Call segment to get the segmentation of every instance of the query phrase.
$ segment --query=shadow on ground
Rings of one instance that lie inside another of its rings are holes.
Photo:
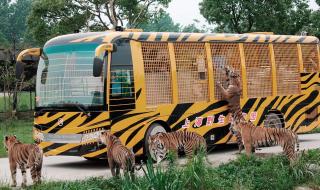
[[[108,167],[108,165],[107,160],[103,159],[105,160],[85,160],[69,162],[53,164],[46,164],[46,167],[65,168],[80,169],[107,169]]]

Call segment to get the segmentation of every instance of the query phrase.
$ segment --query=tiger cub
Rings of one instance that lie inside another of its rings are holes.
[[[249,156],[252,152],[252,148],[255,147],[262,146],[277,145],[281,145],[285,154],[291,162],[297,158],[297,154],[295,152],[295,146],[299,152],[299,142],[297,134],[290,130],[283,128],[266,128],[253,126],[255,125],[249,121],[243,121],[235,126],[235,130],[239,131],[241,134],[246,153]]]
[[[23,176],[23,180],[21,185],[22,187],[26,187],[27,180],[26,173],[26,169],[30,169],[31,176],[34,184],[36,183],[40,183],[41,181],[41,174],[43,158],[43,153],[42,149],[35,144],[24,144],[19,141],[16,137],[17,136],[5,136],[4,141],[4,146],[8,153],[10,168],[12,179],[12,187],[15,187],[17,185],[16,178],[16,171],[18,166],[21,170],[22,176]]]
[[[132,176],[134,174],[135,166],[135,157],[134,153],[124,146],[121,142],[116,136],[112,135],[110,131],[104,131],[100,136],[100,141],[107,146],[107,156],[109,165],[113,176],[118,176],[120,173],[120,168],[122,169],[124,174],[125,173],[130,172]]]
[[[169,152],[170,151],[174,152],[177,156],[179,150],[183,150],[189,159],[190,158],[191,158],[194,152],[198,151],[202,148],[206,149],[207,147],[205,139],[197,133],[184,130],[178,130],[180,131],[176,131],[168,133],[159,133],[149,137],[148,141],[150,154],[153,158],[155,160],[159,163],[164,159]]]

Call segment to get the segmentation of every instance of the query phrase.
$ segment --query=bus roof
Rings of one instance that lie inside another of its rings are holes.
[[[104,32],[98,32],[78,33],[60,36],[50,40],[46,43],[45,48],[51,46],[63,44],[76,43],[97,43],[99,44],[109,42],[113,42],[118,39],[124,38],[125,39],[129,39],[146,42],[240,42],[247,43],[245,42],[268,43],[303,43],[301,44],[319,43],[319,38],[312,36],[305,36],[283,35],[254,34],[239,34],[217,33],[182,33],[160,32],[123,32],[108,31]]]

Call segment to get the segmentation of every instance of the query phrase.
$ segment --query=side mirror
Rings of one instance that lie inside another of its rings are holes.
[[[94,58],[93,69],[93,75],[94,77],[98,77],[101,76],[102,71],[103,67],[103,60],[97,57]]]
[[[18,62],[17,60],[16,65],[15,71],[16,79],[21,79],[22,75],[24,72],[24,68],[25,66],[23,62],[19,61]]]
[[[17,79],[21,79],[23,72],[24,74],[25,65],[24,60],[25,56],[35,56],[40,57],[42,53],[42,48],[31,48],[29,49],[28,49],[21,51],[17,57],[16,66],[16,77]]]
[[[47,66],[46,68],[43,69],[41,75],[41,84],[45,84],[46,82],[48,70]]]

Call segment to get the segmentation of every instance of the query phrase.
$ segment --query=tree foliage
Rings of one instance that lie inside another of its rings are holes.
[[[200,4],[200,13],[206,18],[208,22],[217,26],[216,31],[230,32],[243,33],[255,31],[270,31],[279,34],[296,34],[306,27],[310,23],[311,9],[309,8],[307,0],[250,0],[252,1],[244,0],[203,0]]]
[[[26,36],[26,31],[27,27],[26,18],[31,8],[31,0],[0,0],[0,46],[4,47],[8,47],[15,42],[17,45],[24,46],[25,43],[30,42],[30,37]]]
[[[319,39],[320,37],[320,10],[318,7],[318,10],[313,11],[310,18],[310,25],[304,29],[311,35],[314,35],[318,37]],[[320,5],[320,0],[316,0],[316,4],[317,3],[319,7]]]
[[[32,4],[32,9],[28,19],[28,22],[30,31],[38,42],[42,44],[46,41],[54,36],[73,32],[76,30],[89,30],[93,31],[100,30],[107,30],[113,28],[118,25],[131,27],[133,28],[139,24],[145,22],[155,14],[157,14],[159,9],[162,7],[166,7],[171,0],[85,0],[34,0]]]
[[[200,22],[196,20],[195,19],[193,23],[186,26],[182,26],[181,24],[177,23],[175,23],[169,14],[163,10],[160,10],[158,14],[154,14],[148,21],[140,24],[137,27],[142,29],[147,32],[152,32],[150,31],[157,32],[189,32],[194,33],[201,32],[205,32],[209,29],[208,28],[204,26],[200,29],[195,25],[199,23]]]
[[[174,23],[173,19],[171,18],[169,14],[162,10],[158,13],[160,14],[154,14],[152,18],[147,22],[142,23],[137,27],[142,29],[148,32],[152,31],[163,32],[179,32],[181,28],[180,24]]]

